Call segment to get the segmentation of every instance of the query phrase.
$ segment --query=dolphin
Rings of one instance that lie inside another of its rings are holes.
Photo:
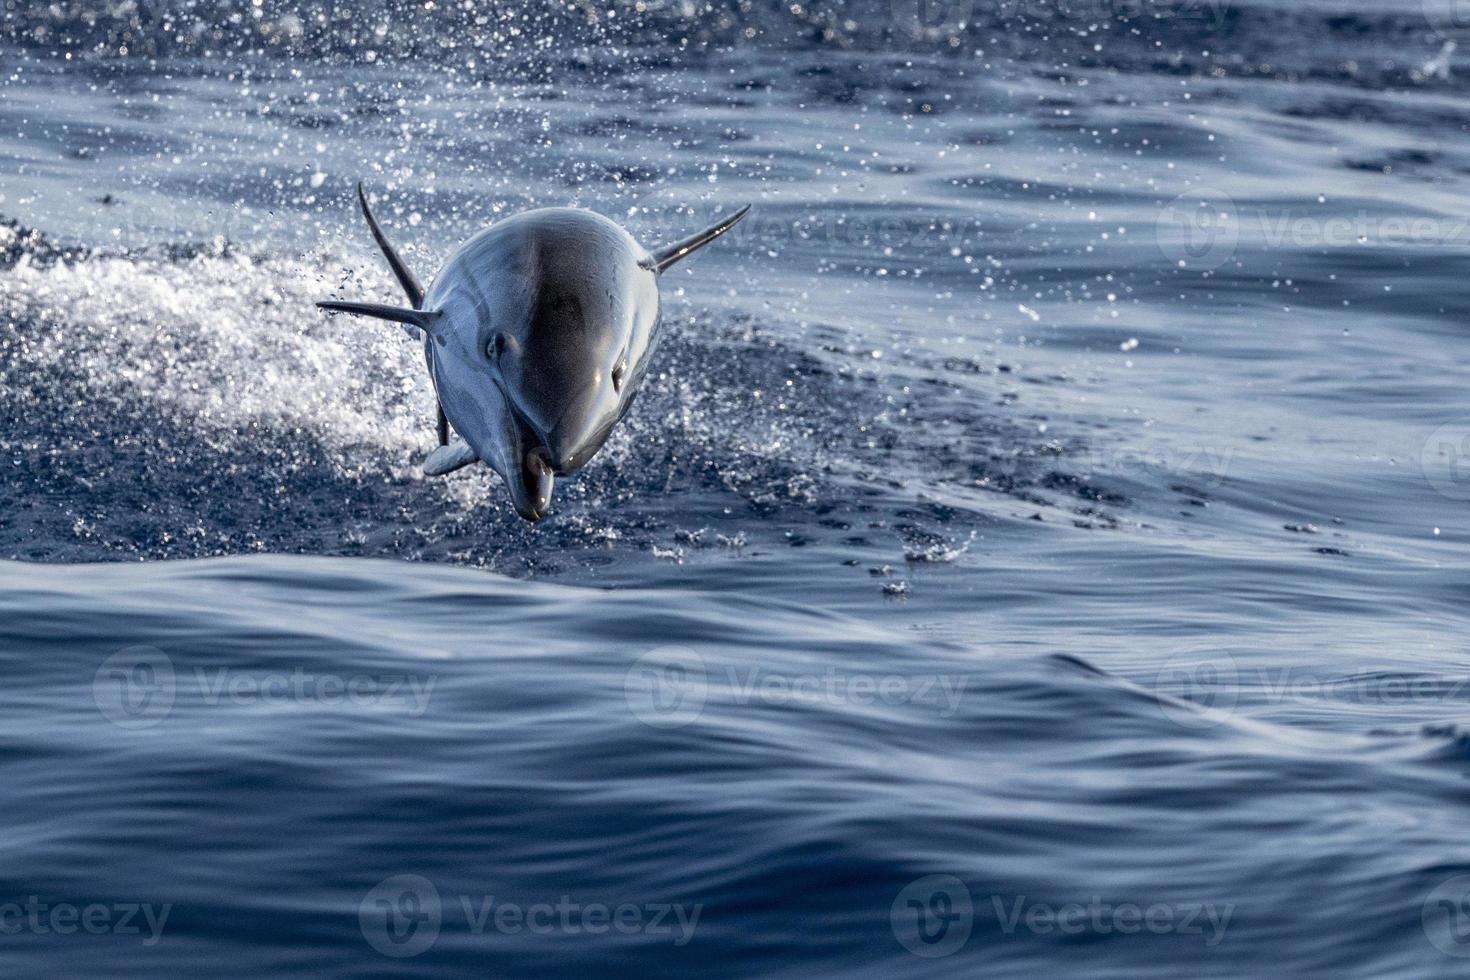
[[[554,477],[573,473],[591,460],[632,404],[656,349],[660,316],[658,276],[726,232],[750,211],[748,204],[699,233],[655,251],[645,249],[622,227],[595,212],[571,208],[538,208],[498,222],[466,241],[443,266],[426,291],[384,234],[359,183],[357,196],[369,229],[408,298],[409,307],[338,301],[317,302],[319,309],[395,321],[422,343],[438,403],[438,448],[425,459],[424,474],[438,477],[482,461],[503,477],[518,515],[537,522],[550,512]]]

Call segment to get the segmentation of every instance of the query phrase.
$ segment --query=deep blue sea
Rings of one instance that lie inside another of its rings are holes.
[[[869,0],[463,4],[457,2],[0,3],[0,973],[7,977],[726,977],[1451,978],[1470,972],[1470,17],[1451,0]],[[396,302],[396,288],[355,208],[356,181],[424,280],[472,232],[531,206],[579,205],[615,218],[650,248],[680,239],[747,201],[755,210],[736,231],[663,277],[663,341],[637,405],[590,467],[558,485],[554,516],[526,525],[489,469],[420,476],[435,439],[432,391],[418,346],[392,326],[319,314],[327,295]]]

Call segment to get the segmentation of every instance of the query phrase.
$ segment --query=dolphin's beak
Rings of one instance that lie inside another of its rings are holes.
[[[502,477],[517,513],[528,522],[536,522],[546,517],[551,510],[554,476],[547,453],[535,432],[528,427],[508,398],[487,406],[475,405],[480,411],[455,412],[460,403],[447,403],[450,420],[459,434],[484,461]]]

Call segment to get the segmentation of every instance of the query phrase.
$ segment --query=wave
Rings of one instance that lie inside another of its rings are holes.
[[[299,970],[432,976],[610,971],[731,976],[1006,974],[1044,967],[1084,946],[1094,973],[1146,977],[1356,973],[1368,963],[1381,975],[1427,962],[1419,903],[1454,868],[1414,863],[1385,820],[1451,854],[1460,835],[1463,760],[1443,759],[1438,739],[1372,740],[1253,722],[1185,701],[1158,683],[1130,683],[1078,657],[997,655],[978,643],[914,642],[913,635],[767,598],[671,589],[608,591],[505,579],[462,569],[326,559],[262,557],[81,569],[0,563],[0,703],[13,803],[0,893],[80,902],[133,900],[171,906],[157,945],[116,934],[58,949],[55,937],[22,933],[6,943],[8,965],[139,976],[166,971],[212,976],[293,964]],[[700,913],[682,944],[668,930],[618,934],[480,930],[459,899],[480,903],[681,904]],[[937,874],[958,882],[973,909],[964,942],[936,961],[918,956],[903,899]],[[1127,906],[1198,916],[1199,928],[1133,933],[1016,927],[1018,907]],[[369,900],[407,875],[436,917],[434,935],[408,959],[381,960]],[[143,664],[144,696],[123,702],[112,686]],[[349,699],[327,683],[356,684]]]

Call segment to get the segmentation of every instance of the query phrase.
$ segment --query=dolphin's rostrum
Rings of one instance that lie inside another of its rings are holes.
[[[370,230],[411,302],[406,308],[367,303],[323,301],[319,308],[399,322],[424,341],[426,360],[439,402],[439,448],[425,460],[424,473],[437,477],[482,460],[503,477],[517,512],[528,521],[539,521],[550,509],[554,476],[575,472],[596,454],[619,419],[628,411],[651,360],[659,324],[658,274],[729,230],[749,209],[749,204],[708,229],[653,253],[643,248],[622,227],[594,212],[569,208],[537,209],[498,222],[461,245],[426,291],[384,235],[359,184],[358,197]],[[463,440],[450,442],[450,427]]]

